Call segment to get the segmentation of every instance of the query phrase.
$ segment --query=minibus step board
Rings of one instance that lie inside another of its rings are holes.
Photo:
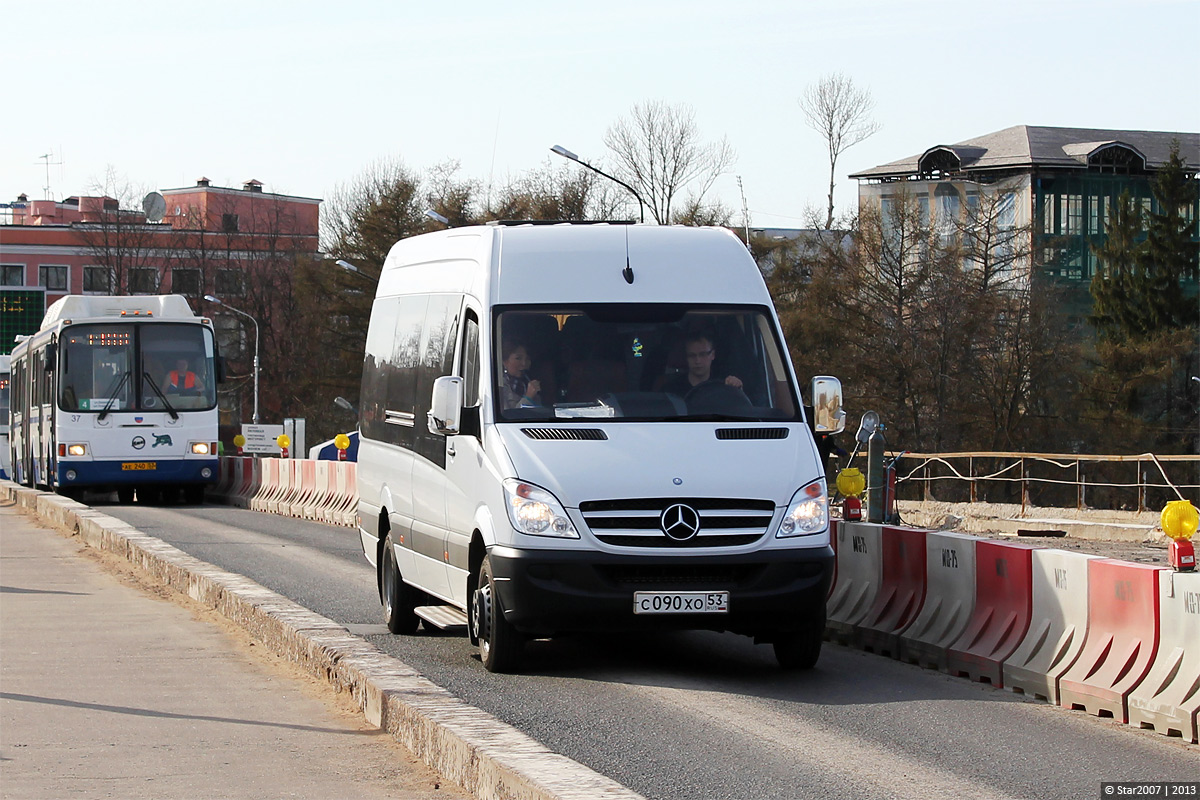
[[[422,606],[414,609],[414,613],[422,620],[442,630],[461,628],[466,628],[468,624],[466,613],[457,607],[444,605],[442,606]]]

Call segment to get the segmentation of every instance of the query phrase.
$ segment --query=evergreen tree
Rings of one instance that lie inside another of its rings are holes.
[[[1183,290],[1186,285],[1194,286],[1199,277],[1197,257],[1200,247],[1191,235],[1196,222],[1189,213],[1196,203],[1197,181],[1187,174],[1186,167],[1179,154],[1179,143],[1175,140],[1168,161],[1160,170],[1153,184],[1155,208],[1149,215],[1145,252],[1148,288],[1157,300],[1148,309],[1153,316],[1151,322],[1155,331],[1195,326],[1199,321],[1196,299]]]
[[[1112,206],[1110,216],[1105,228],[1106,240],[1100,245],[1093,245],[1092,249],[1098,261],[1090,286],[1093,303],[1092,322],[1102,335],[1123,338],[1133,334],[1145,333],[1149,323],[1146,304],[1152,300],[1144,293],[1145,285],[1141,275],[1145,262],[1142,243],[1138,241],[1143,229],[1140,209],[1133,202],[1127,189]]]

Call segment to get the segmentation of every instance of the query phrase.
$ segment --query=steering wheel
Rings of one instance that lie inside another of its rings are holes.
[[[711,379],[695,386],[683,397],[690,413],[724,413],[744,411],[752,407],[752,403],[742,389],[726,384],[723,380]]]

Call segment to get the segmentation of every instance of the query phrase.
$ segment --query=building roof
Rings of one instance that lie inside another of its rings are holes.
[[[929,171],[927,165],[938,160],[958,165],[958,171],[992,171],[1040,167],[1087,168],[1090,158],[1116,145],[1141,157],[1149,170],[1157,170],[1168,160],[1172,141],[1180,141],[1180,156],[1192,170],[1200,168],[1200,133],[1137,131],[1018,125],[954,144],[933,146],[920,154],[851,174],[856,179],[884,179],[910,176]]]

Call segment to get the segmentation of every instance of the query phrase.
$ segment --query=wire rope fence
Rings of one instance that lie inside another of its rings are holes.
[[[1003,503],[1042,507],[1083,508],[1143,511],[1161,509],[1169,500],[1186,499],[1200,506],[1200,455],[1093,455],[1002,452],[965,452],[957,453],[906,453],[897,464],[897,497],[901,500]]]

